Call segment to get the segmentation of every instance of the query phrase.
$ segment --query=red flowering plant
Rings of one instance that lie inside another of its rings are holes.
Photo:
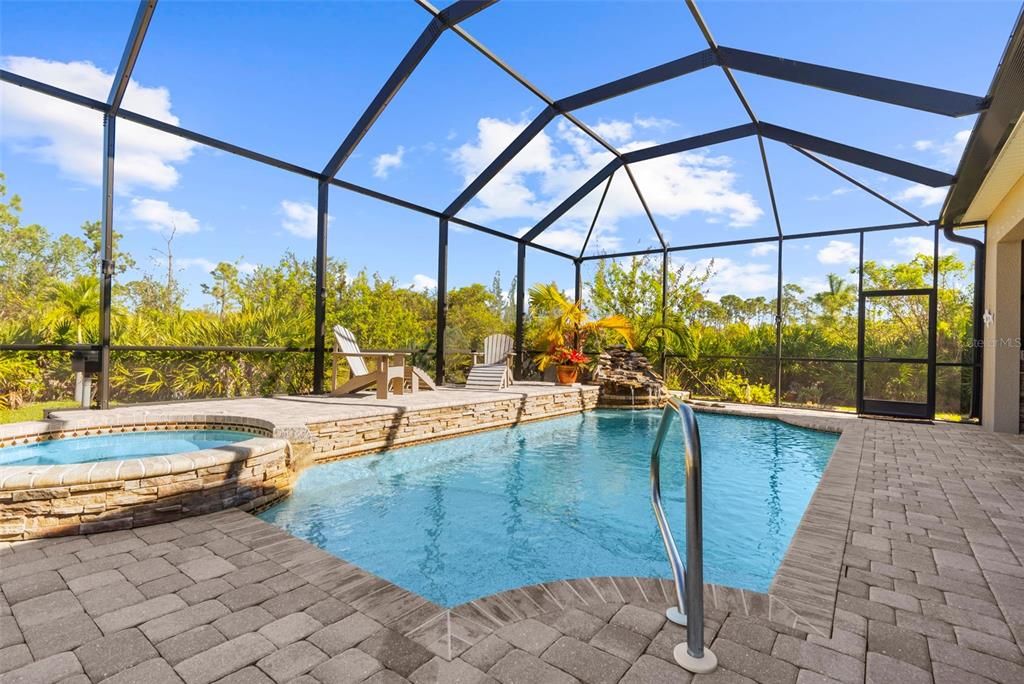
[[[562,346],[555,350],[554,356],[556,356],[559,365],[580,366],[589,362],[590,358],[584,354],[581,350],[566,346]]]

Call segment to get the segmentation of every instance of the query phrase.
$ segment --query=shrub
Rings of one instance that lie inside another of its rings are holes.
[[[723,400],[744,403],[766,404],[775,403],[775,390],[768,384],[752,383],[742,376],[731,372],[727,371],[716,378],[715,384]]]

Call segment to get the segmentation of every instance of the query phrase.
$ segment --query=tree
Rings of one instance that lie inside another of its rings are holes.
[[[99,272],[102,249],[102,226],[100,221],[87,221],[82,224],[81,228],[91,248],[90,253],[89,267],[94,274]],[[136,267],[136,262],[129,254],[120,250],[120,242],[123,237],[121,233],[112,230],[112,258],[115,265],[115,275],[120,275]]]
[[[824,318],[831,321],[838,319],[839,315],[848,311],[856,304],[857,294],[857,288],[837,274],[828,273],[828,290],[815,294],[811,299],[820,309]]]
[[[696,343],[692,328],[703,300],[701,289],[711,275],[710,266],[701,271],[697,267],[687,265],[671,266],[668,272],[668,297],[664,305],[666,323],[662,324],[661,258],[631,257],[628,261],[604,259],[599,261],[593,280],[587,288],[595,315],[607,316],[619,313],[629,320],[636,334],[636,347],[653,357],[664,346],[668,351],[689,356],[696,352]]]
[[[851,340],[856,339],[856,320],[857,288],[837,274],[828,273],[828,289],[813,295],[810,300],[818,310],[817,324],[827,344],[837,347],[848,347]]]
[[[350,281],[346,280],[344,289],[339,292],[338,307],[334,313],[334,319],[353,332],[362,347],[373,349],[414,349],[427,343],[429,326],[425,317],[432,307],[427,303],[432,300],[425,294],[400,287],[394,278],[384,278],[377,274],[370,275],[363,269]],[[433,318],[432,310],[428,315]]]
[[[54,240],[45,228],[37,224],[24,225],[21,221],[22,205],[20,197],[15,193],[8,199],[4,176],[0,172],[0,319],[28,321],[36,318],[35,299],[48,288],[53,281],[64,281],[86,273],[84,266],[88,259],[88,247],[82,239],[65,234]]]
[[[70,282],[55,282],[50,286],[46,299],[48,305],[44,316],[51,328],[59,330],[70,329],[74,334],[74,340],[78,345],[86,341],[86,330],[97,330],[99,311],[99,283],[97,278],[92,276],[79,276]]]
[[[186,295],[178,283],[175,274],[173,250],[173,244],[176,234],[176,226],[172,225],[171,231],[163,236],[166,247],[162,249],[153,248],[152,251],[166,260],[166,274],[162,290],[157,290],[158,294],[162,294],[163,300],[161,306],[165,315],[172,315],[176,309],[180,309]]]
[[[457,350],[463,352],[482,349],[484,338],[495,333],[511,333],[509,322],[505,320],[501,298],[494,290],[493,285],[490,290],[480,284],[473,284],[451,290],[448,295],[447,341],[453,351]],[[496,286],[500,291],[500,281]]]
[[[712,259],[705,268],[670,263],[667,301],[662,301],[661,256],[598,261],[593,278],[586,284],[587,306],[597,319],[621,314],[636,331],[636,347],[655,359],[664,348],[673,354],[667,372],[669,384],[703,394],[761,402],[774,391],[775,299],[726,293],[713,299],[706,284],[716,268]],[[247,273],[228,261],[215,266],[202,289],[213,301],[205,307],[190,306],[175,273],[170,235],[159,273],[140,273],[129,255],[120,250],[120,234],[115,233],[114,341],[119,345],[313,347],[315,264],[290,254]],[[85,220],[74,233],[52,233],[40,225],[22,223],[22,199],[7,192],[0,173],[0,342],[94,343],[98,333],[100,223]],[[165,352],[119,352],[113,356],[114,399],[125,401],[308,392],[312,386],[312,365],[309,353]],[[802,404],[851,406],[854,394],[855,365],[822,363],[813,359],[856,359],[857,290],[844,278],[830,273],[826,287],[813,292],[789,282],[783,287],[783,354],[794,359],[783,364],[782,400]],[[435,339],[436,292],[417,292],[379,274],[349,271],[344,261],[328,259],[326,284],[327,324],[341,323],[355,332],[364,348],[416,350],[425,368],[433,359],[423,353]],[[487,334],[514,331],[516,282],[504,288],[498,271],[488,284],[469,284],[449,291],[448,352],[478,350]],[[939,361],[970,361],[972,350],[973,267],[950,253],[940,257],[937,270],[937,344]],[[64,353],[0,353],[0,403],[69,397],[71,377]],[[879,298],[866,321],[868,340],[885,351],[923,355],[929,316],[926,297]],[[934,258],[927,253],[898,263],[869,261],[863,266],[866,289],[931,288]],[[543,297],[533,297],[526,321],[526,348],[545,348],[547,317],[555,312],[582,308],[550,283]],[[895,364],[878,364],[892,367],[871,376],[883,392],[896,399],[920,392],[921,381]],[[942,368],[946,396],[939,402],[955,411],[969,400],[971,371]],[[612,332],[594,331],[589,350],[618,341]],[[461,361],[450,360],[447,368],[457,377]]]
[[[239,304],[244,298],[239,281],[239,269],[233,264],[221,261],[210,273],[213,280],[212,284],[203,283],[200,287],[202,292],[210,296],[215,300],[219,317],[223,319],[229,307],[234,304]]]

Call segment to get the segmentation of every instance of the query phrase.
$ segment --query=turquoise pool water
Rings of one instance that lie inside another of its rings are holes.
[[[173,454],[222,446],[253,438],[249,433],[225,430],[182,430],[127,433],[68,438],[0,449],[0,465],[54,465],[116,460]]]
[[[597,411],[326,464],[303,472],[290,498],[261,514],[261,518],[441,605],[452,606],[488,594],[532,583],[588,576],[671,576],[648,496],[650,450],[661,411]],[[704,454],[705,580],[759,591],[766,591],[838,439],[833,435],[796,428],[776,421],[709,414],[698,415]],[[677,419],[662,458],[665,506],[684,555],[683,477],[680,453],[670,447],[681,444]]]

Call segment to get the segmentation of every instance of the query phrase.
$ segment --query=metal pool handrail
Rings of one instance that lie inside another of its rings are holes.
[[[671,566],[676,589],[677,607],[670,608],[666,614],[671,621],[687,626],[687,643],[675,646],[674,657],[681,666],[693,672],[711,672],[717,665],[717,659],[712,652],[704,647],[703,562],[702,501],[702,459],[698,424],[694,412],[688,405],[669,397],[658,428],[651,454],[651,491],[652,505]],[[683,564],[674,541],[662,503],[660,480],[660,454],[671,424],[672,414],[678,415],[682,433],[686,486],[686,537],[687,563]]]

